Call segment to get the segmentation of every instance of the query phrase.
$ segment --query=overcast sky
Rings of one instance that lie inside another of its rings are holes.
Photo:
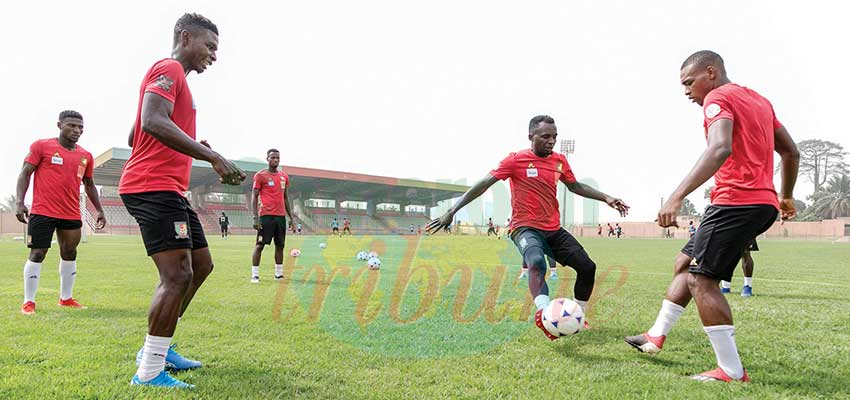
[[[755,1],[563,1],[529,2],[459,1],[324,1],[258,2],[149,0],[144,2],[68,1],[8,2],[0,16],[3,134],[5,140],[0,161],[0,194],[11,194],[30,142],[59,134],[55,124],[59,111],[74,108],[85,116],[85,131],[79,143],[96,156],[111,147],[126,147],[126,137],[135,115],[141,78],[154,62],[169,55],[174,22],[185,11],[198,11],[213,20],[220,29],[219,61],[200,76],[193,73],[188,77],[197,107],[198,135],[229,158],[264,157],[266,148],[279,147],[283,164],[425,180],[481,178],[509,152],[528,147],[527,122],[536,113],[555,117],[561,138],[576,140],[576,152],[569,159],[578,178],[594,178],[605,192],[624,198],[633,208],[629,220],[652,220],[662,198],[670,194],[705,148],[700,107],[688,102],[678,81],[679,65],[693,51],[710,48],[723,56],[732,81],[755,89],[772,101],[778,117],[797,141],[819,137],[850,146],[845,122],[850,86],[845,69],[850,63],[846,42],[850,34],[844,2]],[[702,188],[689,197],[700,208],[705,205]],[[798,182],[798,198],[810,193],[810,182]],[[620,220],[604,206],[599,216],[604,220]]]

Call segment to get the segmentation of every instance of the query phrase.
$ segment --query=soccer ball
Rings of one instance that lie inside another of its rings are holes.
[[[376,270],[380,269],[381,263],[380,259],[377,257],[372,257],[368,259],[368,268],[371,270]]]
[[[559,298],[551,301],[544,309],[541,318],[544,328],[552,335],[558,337],[570,336],[578,333],[583,329],[584,323],[584,317],[582,308],[574,301],[566,298]]]
[[[376,252],[372,251],[370,251],[367,256],[367,259],[376,258],[378,258],[378,254]]]
[[[320,249],[325,249],[326,247],[326,243],[320,243],[319,246]]]
[[[290,255],[293,257],[297,257],[301,255],[301,251],[300,250],[296,248],[297,249],[293,249],[290,251]]]
[[[368,258],[368,253],[365,251],[361,251],[357,253],[356,257],[358,261],[367,261],[369,257]]]

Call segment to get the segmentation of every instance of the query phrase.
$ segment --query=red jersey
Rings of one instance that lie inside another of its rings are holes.
[[[79,145],[73,150],[69,150],[61,146],[57,138],[38,140],[31,145],[29,153],[25,158],[25,162],[36,166],[35,173],[33,195],[33,202],[30,213],[60,219],[81,220],[80,206],[80,188],[82,177],[91,178],[93,174],[93,156]]]
[[[284,190],[289,184],[289,176],[280,169],[276,172],[270,172],[267,168],[257,172],[254,176],[253,189],[259,189],[259,215],[286,216]]]
[[[530,227],[548,231],[561,229],[557,197],[557,184],[559,180],[565,183],[575,183],[576,179],[564,155],[559,153],[553,153],[549,156],[544,158],[538,157],[530,148],[514,153],[510,153],[490,174],[500,180],[510,179],[512,215],[510,229],[515,229],[519,227]]]
[[[350,228],[350,221],[348,220],[344,220],[343,225],[344,228]]]
[[[730,82],[709,92],[704,101],[704,125],[706,138],[711,124],[720,119],[727,119],[733,121],[732,153],[715,174],[715,186],[711,194],[711,205],[745,205],[764,204],[779,207],[777,196],[773,182],[774,168],[774,131],[782,126],[775,115],[772,105],[768,100],[752,90]]]
[[[170,191],[182,194],[188,190],[192,161],[191,157],[170,148],[141,129],[141,112],[144,93],[154,93],[173,103],[172,121],[191,138],[195,140],[195,126],[196,110],[186,79],[186,74],[179,62],[173,59],[163,59],[154,64],[148,71],[143,80],[140,89],[131,156],[124,167],[119,186],[119,193],[126,194],[159,191]]]

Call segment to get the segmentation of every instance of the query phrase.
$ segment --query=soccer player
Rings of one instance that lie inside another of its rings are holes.
[[[351,235],[351,228],[350,230],[351,223],[346,216],[343,221],[343,234],[348,233],[346,234]]]
[[[297,223],[296,226],[296,230],[298,235],[301,235],[302,233],[302,225],[301,223]]]
[[[752,290],[752,280],[754,265],[754,261],[750,253],[754,251],[759,251],[759,248],[756,239],[754,239],[742,252],[742,270],[744,277],[744,282],[741,294],[742,297],[750,297],[753,295]],[[731,293],[731,281],[721,280],[721,292],[725,294]]]
[[[229,219],[225,213],[226,212],[222,212],[220,217],[219,218],[219,222],[221,230],[221,237],[223,238],[227,238],[228,234],[229,223]]]
[[[415,231],[415,226],[412,222],[409,227],[410,236],[411,235],[413,235]]]
[[[536,325],[552,340],[557,338],[544,329],[541,319],[542,311],[549,303],[549,293],[545,278],[547,255],[563,265],[572,267],[577,273],[574,293],[576,301],[585,311],[594,285],[596,266],[576,239],[560,226],[557,196],[557,181],[563,182],[570,191],[581,196],[605,202],[625,217],[629,207],[624,202],[577,181],[564,155],[552,152],[558,136],[554,118],[544,115],[532,117],[529,124],[528,136],[531,148],[508,154],[498,166],[466,192],[458,203],[442,216],[431,221],[426,228],[431,234],[452,223],[454,216],[462,207],[481,195],[497,181],[510,178],[512,215],[511,237],[522,256],[524,265],[529,267],[529,289],[538,311],[535,316]]]
[[[339,228],[339,224],[336,218],[332,218],[334,219],[331,222],[332,234],[337,234],[335,235],[340,236]]]
[[[58,138],[38,140],[31,144],[29,152],[24,161],[16,186],[16,218],[27,225],[27,247],[31,249],[23,270],[24,288],[24,302],[21,308],[22,313],[28,315],[35,313],[35,299],[42,263],[51,245],[53,234],[55,230],[60,250],[60,261],[59,265],[60,283],[59,305],[65,307],[84,308],[72,295],[76,274],[77,247],[81,239],[81,229],[82,225],[79,192],[81,180],[85,187],[85,192],[97,210],[96,229],[102,229],[107,224],[93,179],[93,156],[76,143],[83,132],[83,116],[75,111],[61,111],[57,124],[59,131]],[[32,210],[26,208],[24,201],[32,174],[35,173]]]
[[[689,233],[689,238],[694,236],[696,232],[696,225],[695,227],[693,220],[689,221],[688,231]]]
[[[496,232],[495,227],[493,223],[492,218],[488,218],[488,229],[487,234],[489,238],[492,235],[490,234],[496,235]]]
[[[797,176],[799,153],[789,133],[776,118],[771,103],[753,90],[734,84],[728,79],[722,58],[712,51],[699,51],[688,57],[681,66],[680,78],[688,98],[702,106],[707,147],[693,168],[658,212],[658,224],[662,227],[677,226],[676,217],[686,196],[714,175],[716,185],[711,194],[711,201],[700,227],[677,256],[674,267],[674,275],[655,323],[647,333],[625,338],[626,342],[642,352],[656,353],[661,350],[667,334],[679,318],[692,297],[696,303],[702,323],[715,352],[718,368],[693,376],[697,380],[748,381],[749,377],[743,367],[736,347],[731,309],[718,286],[718,281],[730,279],[744,248],[757,236],[769,228],[779,214],[783,220],[795,217],[793,190]],[[778,199],[773,184],[773,151],[781,155],[782,187]]]
[[[274,240],[275,250],[275,270],[274,279],[279,280],[283,278],[283,257],[287,224],[286,215],[292,216],[289,196],[287,192],[290,182],[288,175],[279,168],[280,152],[276,149],[268,149],[267,154],[268,168],[257,172],[254,176],[252,199],[252,208],[254,215],[254,227],[258,232],[252,258],[252,272],[251,283],[259,283],[259,268],[263,248]],[[298,232],[300,235],[300,223],[298,223]]]
[[[186,359],[172,349],[171,342],[178,320],[185,312],[196,292],[213,269],[213,263],[201,223],[184,194],[188,189],[193,158],[209,162],[224,184],[239,185],[245,178],[245,174],[231,162],[213,150],[206,141],[196,142],[195,105],[185,76],[192,71],[202,73],[217,59],[218,29],[210,20],[198,14],[183,14],[174,26],[171,58],[156,61],[145,75],[140,86],[137,114],[131,135],[132,151],[121,176],[119,190],[123,203],[139,225],[146,251],[156,265],[160,280],[148,311],[148,331],[143,348],[137,354],[138,369],[130,384],[164,387],[189,388],[193,386],[171,377],[165,370],[166,365],[176,371],[200,367],[201,363]]]

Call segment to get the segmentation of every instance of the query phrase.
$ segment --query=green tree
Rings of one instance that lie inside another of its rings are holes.
[[[696,209],[692,202],[686,198],[685,198],[682,204],[680,211],[680,215],[687,216],[694,216],[699,215],[699,214]]]
[[[847,153],[840,144],[834,142],[815,139],[800,141],[797,145],[800,152],[799,174],[808,178],[814,184],[814,192],[818,192],[829,180],[829,177],[847,174],[850,170],[845,160]]]
[[[0,203],[0,212],[14,212],[16,209],[16,196],[14,195],[9,195],[1,205]]]
[[[845,175],[833,176],[829,181],[827,186],[822,190],[813,194],[813,203],[811,207],[811,211],[824,219],[831,219],[843,217],[850,217],[850,176]]]

